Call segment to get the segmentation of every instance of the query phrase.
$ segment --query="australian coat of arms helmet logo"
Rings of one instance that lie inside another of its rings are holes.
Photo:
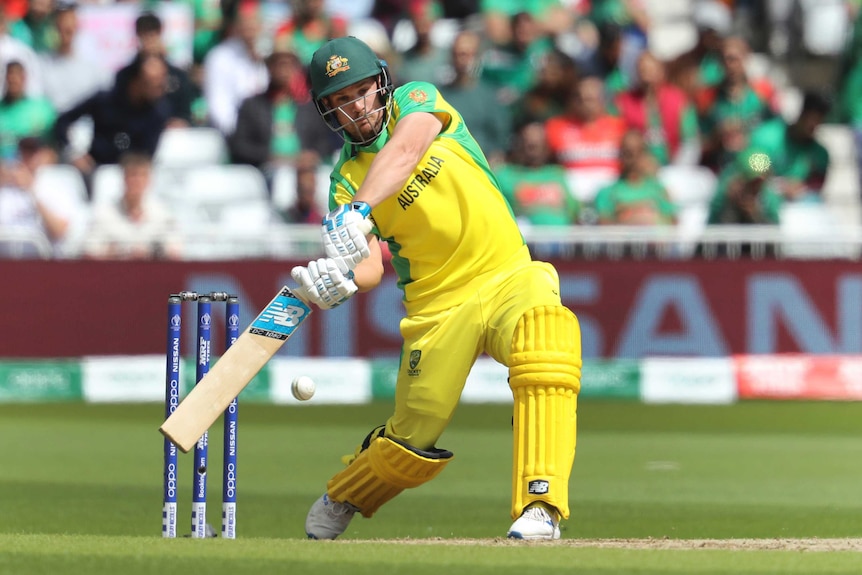
[[[326,76],[331,78],[340,73],[350,69],[347,58],[337,55],[332,55],[327,61],[325,69]]]

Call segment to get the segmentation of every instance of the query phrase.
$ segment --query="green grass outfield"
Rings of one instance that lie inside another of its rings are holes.
[[[0,489],[0,574],[73,573],[100,574],[243,573],[376,574],[520,574],[537,571],[582,574],[862,574],[862,403],[742,403],[732,406],[646,406],[641,404],[586,401],[581,404],[578,454],[571,484],[572,517],[563,525],[563,541],[535,544],[514,544],[501,538],[509,525],[511,434],[509,407],[462,405],[439,445],[455,452],[457,458],[435,481],[399,496],[370,520],[357,517],[339,542],[305,541],[303,517],[346,452],[389,413],[389,405],[280,407],[244,404],[240,410],[238,540],[161,540],[162,444],[157,429],[163,415],[162,405],[0,405]],[[221,485],[221,432],[214,432],[210,442],[210,523],[219,526]],[[180,527],[188,529],[192,471],[190,454],[180,460]]]

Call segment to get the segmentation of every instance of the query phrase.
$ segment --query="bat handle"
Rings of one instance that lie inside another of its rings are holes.
[[[310,307],[310,301],[308,293],[307,288],[303,287],[298,287],[294,288],[290,288],[291,293],[296,297],[301,300]]]

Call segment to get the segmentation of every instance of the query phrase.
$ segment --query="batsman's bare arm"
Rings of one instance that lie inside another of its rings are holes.
[[[379,242],[375,236],[370,235],[368,245],[369,243],[370,256],[359,263],[353,270],[354,275],[353,280],[357,287],[359,292],[365,292],[375,288],[381,283],[384,271],[382,254]]]
[[[404,185],[443,127],[444,123],[438,116],[427,112],[414,112],[400,119],[394,128],[392,138],[383,147],[372,162],[365,179],[357,191],[354,200],[366,202],[373,208],[386,199],[400,192]],[[446,123],[449,118],[444,116]]]
[[[375,157],[365,179],[354,197],[355,200],[364,201],[373,207],[400,191],[443,127],[443,122],[434,114],[423,112],[418,112],[405,116],[395,127],[392,138]],[[376,237],[368,235],[371,255],[356,266],[353,279],[360,292],[368,291],[380,285],[383,275],[383,265],[381,249]]]

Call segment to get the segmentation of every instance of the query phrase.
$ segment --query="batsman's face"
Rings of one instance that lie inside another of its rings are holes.
[[[354,141],[361,142],[373,140],[379,132],[384,118],[385,105],[376,78],[369,78],[346,87],[325,98],[325,104],[330,109],[337,119],[339,124],[351,137]]]

